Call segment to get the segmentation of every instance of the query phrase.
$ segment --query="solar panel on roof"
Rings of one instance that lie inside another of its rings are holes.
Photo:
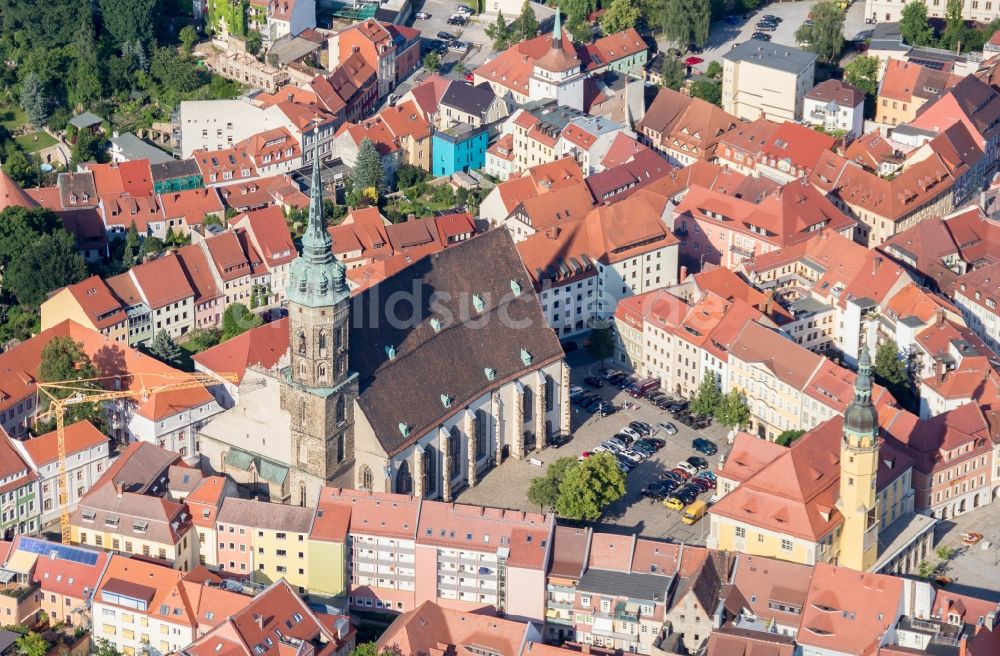
[[[50,557],[54,552],[56,559],[79,563],[90,566],[96,565],[98,553],[70,546],[32,538],[22,537],[19,544],[19,549],[42,556]]]

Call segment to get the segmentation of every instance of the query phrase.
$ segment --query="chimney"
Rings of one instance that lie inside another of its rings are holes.
[[[264,620],[263,616],[257,613],[254,613],[253,617],[261,631],[264,629]]]
[[[124,489],[124,485],[122,481],[118,480],[113,480],[113,484],[116,494],[119,498],[123,496]]]
[[[943,308],[939,308],[936,310],[937,320],[937,326],[943,326],[945,322],[945,311]]]
[[[293,101],[294,96],[291,92],[287,94],[287,99],[289,102]]]
[[[882,257],[877,255],[873,258],[873,274],[877,272],[879,268],[882,261]]]
[[[967,637],[963,634],[959,641],[958,649],[958,656],[967,656]],[[978,633],[979,628],[977,625],[976,632]]]
[[[937,371],[939,382],[943,382],[946,376],[946,372],[947,370],[946,366],[944,362],[937,362],[938,373]]]
[[[688,270],[686,266],[682,265],[679,270],[678,282],[681,283],[685,281],[688,275]]]
[[[995,630],[997,626],[997,619],[998,611],[990,611],[986,616],[984,622],[984,626],[991,632]]]
[[[560,233],[560,228],[557,226],[553,226],[546,231],[546,237],[553,240],[557,239]]]

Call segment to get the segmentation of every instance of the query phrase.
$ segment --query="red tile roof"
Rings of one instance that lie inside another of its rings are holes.
[[[84,420],[66,426],[64,434],[66,457],[108,443],[109,439],[88,421]],[[20,442],[20,443],[36,468],[54,462],[58,459],[58,434],[54,431]]]
[[[9,207],[16,206],[26,208],[37,207],[39,204],[15,183],[6,172],[0,170],[0,211]]]
[[[187,298],[193,298],[195,292],[188,283],[178,258],[170,252],[159,258],[145,262],[131,269],[130,273],[134,278],[143,297],[152,309],[158,309]]]
[[[288,350],[288,318],[282,318],[250,330],[193,356],[193,360],[203,369],[210,372],[221,373],[227,372],[236,374],[238,383],[242,381],[248,367],[258,366],[268,371],[275,367]]]
[[[160,195],[164,216],[168,219],[183,219],[188,226],[201,225],[208,214],[222,215],[225,209],[217,190],[212,187],[199,189],[192,189],[174,192],[167,192]]]
[[[127,317],[119,301],[100,277],[95,275],[80,282],[65,288],[68,293],[73,297],[94,325],[96,329],[101,330],[125,322]]]

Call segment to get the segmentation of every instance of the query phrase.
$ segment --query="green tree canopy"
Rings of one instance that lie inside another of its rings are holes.
[[[711,78],[716,79],[721,79],[723,73],[723,69],[721,64],[717,60],[712,60],[708,65],[706,69],[706,75]]]
[[[721,82],[707,79],[701,79],[692,83],[689,89],[690,95],[704,100],[717,106],[721,106],[722,91],[721,90]]]
[[[222,340],[224,341],[241,334],[246,331],[264,324],[260,316],[253,313],[243,303],[233,303],[226,308],[223,314],[222,323]]]
[[[185,53],[189,54],[192,52],[194,44],[198,41],[198,31],[193,25],[186,25],[179,31],[179,39]]]
[[[72,148],[72,160],[74,164],[81,164],[87,162],[101,162],[105,157],[105,141],[102,135],[96,134],[88,130],[82,130],[77,133],[75,142]]]
[[[68,336],[58,336],[51,339],[42,350],[37,379],[42,382],[79,381],[78,386],[95,390],[100,388],[99,382],[92,380],[102,375],[83,349],[83,344],[75,342]],[[106,434],[108,430],[108,415],[99,402],[68,405],[65,409],[65,425],[84,420],[90,421],[93,425]],[[47,395],[39,394],[39,411],[43,414],[48,411],[51,401]],[[52,430],[55,425],[55,417],[50,417],[36,428],[40,433]],[[75,393],[70,390],[51,390],[55,398],[64,399]]]
[[[942,33],[941,38],[940,46],[944,48],[953,50],[959,47],[959,45],[965,41],[967,30],[962,13],[963,9],[963,0],[948,0],[945,10],[945,27]]]
[[[11,340],[23,341],[40,331],[39,312],[34,308],[15,305],[11,306],[0,306],[0,347]]]
[[[621,472],[616,458],[611,453],[601,452],[591,456],[576,466],[569,469],[560,485],[560,493],[556,505],[556,512],[561,516],[571,519],[592,521],[598,519],[609,504],[621,498],[625,493],[625,475]]]
[[[10,142],[12,146],[7,157],[2,166],[4,172],[16,183],[23,188],[31,187],[37,185],[38,175],[35,164],[28,155],[18,148],[14,142]]]
[[[48,292],[84,279],[87,274],[86,263],[76,250],[76,244],[74,236],[62,228],[50,234],[42,235],[29,248],[14,259],[4,276],[5,287],[11,291],[22,305],[38,307],[45,299]]]
[[[248,53],[255,56],[261,51],[262,45],[262,37],[259,31],[253,30],[247,35],[246,44],[246,48]]]
[[[806,432],[802,429],[792,429],[790,430],[786,430],[779,434],[775,440],[776,443],[782,446],[789,446],[794,441],[800,437]]]
[[[166,330],[159,330],[151,341],[148,348],[148,352],[158,359],[168,364],[175,366],[180,362],[182,353],[180,348]]]
[[[422,61],[424,69],[432,73],[437,71],[440,65],[440,58],[437,52],[432,51],[425,54]]]
[[[380,196],[384,190],[384,171],[380,157],[374,144],[368,137],[362,139],[351,175],[352,188],[359,191],[374,188]]]
[[[695,397],[691,402],[690,407],[691,411],[696,414],[714,416],[722,403],[722,395],[719,384],[712,373],[706,372],[703,377]]]
[[[907,370],[906,364],[901,355],[895,342],[884,342],[876,350],[873,366],[873,371],[875,382],[887,388],[896,400],[906,405],[912,400],[912,385]]]
[[[605,360],[614,354],[615,343],[613,333],[611,327],[595,327],[590,331],[587,343],[587,347],[588,351],[593,358],[602,362],[602,367]]]
[[[684,84],[686,77],[686,66],[677,58],[666,55],[663,59],[661,70],[662,83],[664,87],[671,89],[678,92]]]
[[[560,491],[560,487],[568,471],[577,466],[577,460],[572,457],[562,457],[551,463],[544,476],[533,478],[527,493],[528,500],[537,505],[543,512],[555,508],[558,502]]]
[[[530,0],[525,0],[522,6],[521,12],[515,22],[515,33],[517,41],[528,40],[538,35],[539,25]]]
[[[17,639],[15,645],[17,652],[20,656],[47,656],[50,645],[40,634],[30,631]]]
[[[605,12],[601,17],[601,27],[605,34],[613,34],[635,26],[641,16],[640,5],[633,0],[612,0]]]
[[[806,48],[816,53],[818,58],[823,62],[834,63],[842,51],[844,42],[843,33],[845,13],[834,0],[823,0],[813,6],[810,14],[813,24],[801,24],[795,32],[795,38]]]
[[[922,0],[912,0],[902,8],[899,24],[900,33],[907,44],[917,46],[927,46],[933,43],[934,36],[933,29],[928,21],[927,6]]]
[[[116,45],[120,48],[126,43],[138,42],[146,45],[154,43],[155,18],[157,10],[157,0],[97,0],[97,6],[99,10],[103,26],[108,32]]]
[[[122,656],[122,654],[114,645],[104,638],[99,638],[92,656]]]
[[[707,42],[712,14],[712,6],[705,0],[660,0],[662,9],[650,13],[658,16],[665,35],[668,40],[681,46],[692,44],[702,47]]]
[[[48,116],[48,102],[42,82],[37,74],[30,71],[22,82],[19,101],[29,123],[37,127],[42,127]]]
[[[502,13],[499,11],[496,21],[485,28],[485,33],[492,41],[495,50],[503,50],[509,47],[512,41],[514,34],[514,30],[512,26],[507,23]]]
[[[870,96],[877,96],[878,88],[878,79],[880,64],[877,57],[869,56],[858,56],[844,67],[844,80],[853,85],[866,94]]]
[[[57,215],[47,209],[41,208],[34,208],[28,209],[17,206],[12,206],[0,211],[0,271],[4,270],[16,259],[29,250],[36,241],[43,235],[52,233],[62,228],[62,224]]]
[[[742,394],[737,389],[733,389],[723,396],[719,409],[715,416],[719,423],[727,427],[741,427],[745,426],[749,423],[750,415],[750,411]]]
[[[166,249],[166,246],[160,238],[151,236],[143,239],[140,248],[140,260],[144,260],[148,257],[156,257],[164,253]]]

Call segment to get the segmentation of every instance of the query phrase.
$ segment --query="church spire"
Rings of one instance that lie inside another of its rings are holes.
[[[854,398],[845,411],[844,416],[844,427],[846,432],[858,436],[872,436],[877,432],[878,426],[877,412],[872,402],[872,384],[870,352],[866,342],[862,347],[858,365],[858,372],[854,388]]]
[[[562,49],[562,39],[561,16],[561,12],[559,4],[557,2],[552,38],[552,47],[555,49]]]
[[[335,259],[332,250],[332,239],[328,231],[324,215],[319,143],[319,130],[316,124],[313,141],[313,167],[311,179],[310,200],[307,226],[302,238],[302,254],[292,263],[287,291],[289,302],[311,307],[331,306],[349,296],[346,284],[344,266]]]

